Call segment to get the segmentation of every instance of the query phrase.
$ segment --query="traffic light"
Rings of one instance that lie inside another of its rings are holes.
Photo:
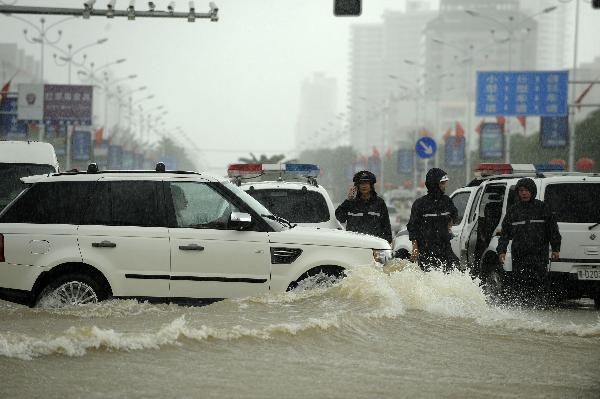
[[[362,10],[361,3],[362,0],[334,0],[334,16],[359,16]]]
[[[600,0],[592,0],[592,8],[596,9],[600,9]]]

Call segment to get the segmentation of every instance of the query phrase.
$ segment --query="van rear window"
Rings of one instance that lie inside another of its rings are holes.
[[[20,192],[26,188],[26,185],[20,181],[20,178],[28,176],[52,173],[56,173],[55,168],[49,165],[28,164],[0,163],[0,210],[10,203]]]
[[[550,207],[558,222],[577,223],[596,223],[600,222],[600,207],[598,207],[597,202],[600,197],[600,183],[564,183],[562,184],[552,184],[547,186],[545,192],[544,200]]]

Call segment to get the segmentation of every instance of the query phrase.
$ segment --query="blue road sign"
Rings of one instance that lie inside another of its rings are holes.
[[[417,154],[420,158],[427,159],[432,157],[435,153],[437,149],[437,144],[432,138],[428,137],[421,137],[416,143],[415,149]]]
[[[91,134],[89,131],[74,131],[72,134],[72,145],[71,156],[72,160],[77,161],[90,161],[92,149]]]
[[[481,116],[565,116],[568,112],[568,71],[522,71],[516,72],[494,71],[477,71],[477,92],[476,115]]]
[[[504,134],[501,125],[497,123],[482,123],[480,129],[480,159],[503,159],[504,155]]]
[[[410,174],[413,171],[414,153],[411,149],[399,149],[397,153],[397,172],[400,173]]]
[[[465,147],[466,141],[464,137],[457,138],[456,136],[451,136],[446,140],[445,145],[445,164],[449,166],[459,166],[464,165],[465,157]]]
[[[568,116],[563,117],[541,117],[540,141],[543,148],[549,148],[564,147],[567,145],[568,137]]]

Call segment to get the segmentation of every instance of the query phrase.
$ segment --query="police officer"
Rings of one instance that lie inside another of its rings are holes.
[[[346,230],[372,235],[382,238],[391,243],[392,239],[391,228],[387,206],[382,198],[378,196],[374,188],[376,182],[376,178],[374,174],[368,171],[359,171],[353,178],[353,184],[350,188],[347,199],[336,209],[335,214],[337,219],[342,223],[347,222]]]
[[[450,241],[452,237],[450,228],[457,219],[458,212],[452,201],[445,193],[449,178],[444,170],[437,168],[432,168],[427,172],[425,184],[429,193],[413,202],[410,218],[407,227],[412,245],[412,252],[411,261],[417,261],[422,269],[427,271],[431,268],[441,267],[445,272],[458,265],[458,259],[452,251]]]
[[[508,244],[512,239],[512,275],[517,289],[524,295],[526,300],[533,299],[543,302],[547,299],[545,295],[549,285],[547,270],[549,244],[552,251],[551,260],[558,260],[560,256],[561,237],[556,220],[547,204],[535,198],[537,190],[534,180],[528,178],[522,178],[517,183],[515,188],[519,199],[507,212],[502,224],[501,236],[497,246],[500,264],[504,264]]]

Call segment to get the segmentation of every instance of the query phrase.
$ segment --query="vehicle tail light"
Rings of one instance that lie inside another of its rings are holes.
[[[0,262],[5,262],[4,249],[4,238],[3,234],[0,234]]]

